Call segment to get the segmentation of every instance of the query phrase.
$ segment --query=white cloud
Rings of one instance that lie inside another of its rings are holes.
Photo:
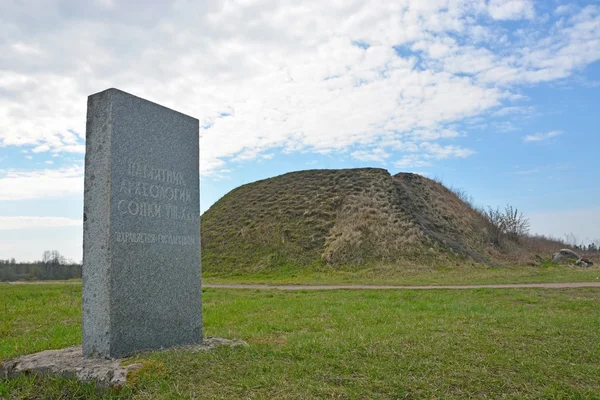
[[[394,167],[404,169],[426,167],[431,166],[433,160],[442,160],[452,158],[466,158],[476,153],[473,150],[453,145],[449,145],[443,146],[437,143],[423,142],[417,145],[418,149],[418,154],[409,154],[394,162]]]
[[[564,4],[566,5],[561,5],[557,7],[554,11],[554,14],[559,15],[565,15],[574,13],[577,9],[577,6],[576,6],[572,4]]]
[[[491,115],[495,117],[502,117],[510,115],[515,116],[527,116],[533,114],[535,111],[535,107],[531,106],[526,107],[524,106],[510,106],[508,107],[503,107],[492,113]]]
[[[20,216],[0,216],[0,230],[10,230],[36,228],[52,228],[74,226],[82,226],[82,220],[59,217],[42,217]]]
[[[263,149],[256,148],[250,149],[247,148],[243,150],[231,160],[239,162],[242,161],[246,161],[260,158],[261,159],[268,159],[272,158],[272,154],[263,154]]]
[[[114,86],[201,119],[201,171],[203,175],[218,174],[229,162],[257,159],[277,148],[285,152],[308,151],[325,154],[338,151],[368,152],[375,146],[388,154],[393,148],[382,143],[405,142],[408,153],[423,140],[440,145],[447,139],[461,140],[462,133],[450,127],[455,123],[484,114],[495,107],[515,107],[519,86],[563,78],[600,58],[600,7],[588,6],[545,26],[536,23],[534,2],[523,0],[459,1],[383,0],[375,3],[306,1],[290,4],[269,0],[262,3],[215,1],[192,3],[156,3],[143,9],[130,2],[48,2],[42,12],[29,2],[4,4],[0,22],[4,39],[0,45],[0,146],[19,146],[54,153],[83,153],[87,95]],[[522,19],[521,34],[508,37],[502,24],[493,20]],[[461,158],[466,152],[455,150],[438,153]],[[61,10],[70,9],[69,19]]]
[[[419,152],[419,148],[418,144],[412,141],[402,141],[398,139],[392,138],[386,138],[382,139],[379,143],[382,148],[387,148],[398,151],[403,152],[412,153]]]
[[[423,142],[420,146],[425,152],[425,157],[430,158],[437,159],[460,158],[465,158],[476,153],[473,150],[457,146],[452,145],[442,146],[436,143]]]
[[[509,132],[517,131],[520,129],[519,126],[514,123],[510,121],[504,121],[500,122],[493,122],[492,125],[494,129],[498,132],[508,133]]]
[[[418,129],[413,131],[410,136],[415,140],[426,141],[430,141],[442,139],[447,138],[454,138],[462,136],[459,132],[451,129],[442,129],[434,130]]]
[[[48,145],[41,145],[36,147],[31,150],[32,152],[37,153],[45,152],[51,149],[50,148]]]
[[[431,162],[423,160],[420,156],[416,155],[408,155],[393,163],[396,168],[406,169],[407,168],[414,168],[427,167],[432,165]]]
[[[29,171],[7,170],[0,170],[0,201],[5,200],[18,200],[38,198],[63,196],[76,194],[81,196],[83,192],[83,166],[72,166],[70,167],[52,170],[48,169]]]
[[[549,139],[563,134],[565,132],[558,130],[554,130],[556,131],[552,131],[545,133],[538,133],[530,135],[526,135],[523,139],[524,142],[537,142],[547,140]]]
[[[85,154],[85,145],[63,145],[53,150],[53,152],[57,152],[61,151],[69,153],[74,153]]]
[[[40,49],[33,46],[28,45],[24,43],[23,43],[18,42],[11,45],[11,48],[17,52],[23,54],[33,56],[38,56],[43,54],[43,53]]]
[[[370,161],[380,163],[385,163],[386,159],[391,156],[381,148],[377,148],[370,150],[360,150],[352,152],[351,156],[359,160],[364,161]]]
[[[533,1],[529,0],[490,0],[488,4],[488,11],[493,19],[502,20],[531,19],[533,18],[535,14]]]

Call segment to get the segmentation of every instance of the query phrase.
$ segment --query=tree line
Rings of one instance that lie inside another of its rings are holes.
[[[42,260],[30,262],[18,262],[13,258],[4,260],[0,259],[0,281],[18,281],[41,280],[61,280],[81,278],[82,274],[82,265],[72,260],[68,260],[55,249],[50,251],[45,251],[42,256]]]
[[[599,246],[594,242],[593,242],[586,246],[585,244],[576,245],[572,246],[577,250],[583,251],[586,252],[600,252],[600,246]]]

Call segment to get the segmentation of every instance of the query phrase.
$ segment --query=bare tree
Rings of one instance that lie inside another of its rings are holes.
[[[517,208],[513,208],[512,206],[507,204],[505,208],[504,216],[505,222],[505,233],[510,240],[517,242],[524,236],[528,234],[529,230],[530,224],[529,220],[524,216],[522,212],[519,212]]]
[[[472,208],[475,208],[474,201],[472,197],[468,193],[465,189],[461,188],[450,187],[449,189],[464,203],[468,205]]]
[[[54,250],[50,251],[46,250],[43,254],[42,262],[45,264],[57,265],[66,264],[67,262],[65,257],[60,254],[57,250]]]
[[[498,206],[495,210],[488,206],[488,210],[484,210],[483,214],[487,219],[491,226],[490,239],[491,242],[497,245],[501,245],[504,238],[517,242],[524,236],[528,234],[530,225],[529,221],[518,209],[507,204],[503,212]]]
[[[574,245],[580,244],[580,242],[578,238],[575,234],[571,232],[572,233],[566,234],[563,236],[565,237],[564,242],[571,246],[576,246]]]
[[[496,245],[501,245],[501,239],[504,229],[504,221],[501,210],[498,208],[494,209],[488,206],[488,210],[484,210],[483,214],[487,219],[490,225],[490,242]]]

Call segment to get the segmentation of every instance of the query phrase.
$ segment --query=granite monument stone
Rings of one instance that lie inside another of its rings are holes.
[[[109,89],[88,97],[85,159],[83,291],[83,353],[85,357],[122,357],[138,351],[202,343],[199,203],[199,123],[196,119],[116,89]]]

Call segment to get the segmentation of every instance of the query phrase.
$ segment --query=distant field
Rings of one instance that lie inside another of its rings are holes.
[[[333,285],[337,284],[404,285],[446,285],[534,283],[585,282],[600,282],[600,267],[583,268],[574,266],[561,266],[557,265],[545,266],[490,267],[481,265],[465,264],[451,267],[431,267],[423,268],[415,267],[381,266],[368,268],[288,267],[281,267],[253,272],[244,271],[217,274],[204,271],[203,275],[203,283],[284,284]],[[24,281],[28,283],[58,283],[67,282],[76,284],[81,283],[81,279],[72,279],[68,281]]]
[[[207,283],[266,283],[289,284],[351,284],[396,285],[442,285],[519,283],[566,282],[581,282],[600,281],[600,268],[596,266],[589,268],[585,268],[566,266],[525,266],[497,268],[478,265],[459,265],[450,267],[427,268],[387,266],[381,266],[370,268],[342,269],[329,269],[325,267],[313,268],[307,267],[297,268],[291,267],[253,272],[228,273],[218,274],[203,272],[203,280]]]
[[[296,292],[204,289],[204,322],[206,335],[243,339],[251,345],[247,348],[222,348],[209,353],[170,351],[144,354],[131,359],[145,364],[141,372],[130,377],[132,384],[119,390],[98,391],[91,385],[63,379],[35,379],[28,377],[0,382],[0,398],[137,398],[141,399],[170,398],[380,398],[600,398],[600,289],[531,289],[444,291],[302,291]],[[42,350],[80,344],[81,290],[79,285],[0,285],[0,359]]]

